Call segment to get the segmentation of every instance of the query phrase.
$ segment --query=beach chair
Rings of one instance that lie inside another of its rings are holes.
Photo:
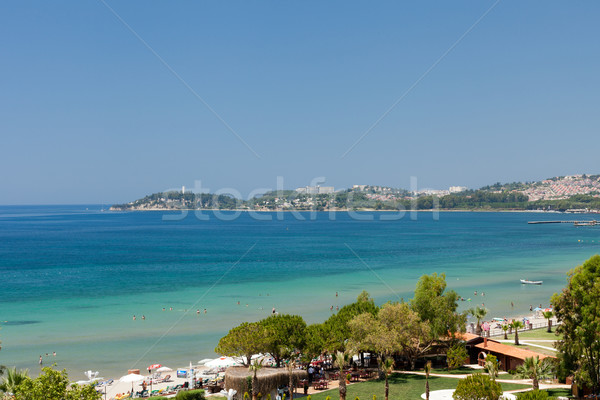
[[[162,382],[169,382],[171,378],[171,375],[166,375],[162,380]]]

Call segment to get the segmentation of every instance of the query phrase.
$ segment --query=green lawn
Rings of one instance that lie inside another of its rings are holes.
[[[425,377],[421,375],[401,374],[394,374],[389,377],[390,387],[389,398],[394,399],[421,400],[421,395],[425,389]],[[372,381],[362,382],[349,385],[347,391],[347,400],[353,400],[357,397],[362,400],[372,400],[374,393],[378,399],[384,400],[384,380],[374,380]],[[431,377],[429,379],[430,390],[455,389],[459,379],[453,378]],[[326,396],[331,396],[332,400],[339,398],[338,390],[337,388],[311,395],[313,400],[325,400]],[[530,387],[530,385],[514,384],[501,383],[503,391],[522,389]]]
[[[555,328],[554,326],[551,333],[547,332],[546,328],[527,331],[519,332],[519,339],[524,339],[531,340],[535,339],[550,340],[558,340],[562,338],[562,336],[557,336],[555,333]],[[514,340],[514,333],[508,335],[508,340]],[[503,336],[499,337],[503,339]]]
[[[460,367],[460,368],[452,370],[449,371],[447,368],[439,368],[433,369],[432,368],[431,373],[439,374],[458,375],[462,375],[471,374],[477,372],[483,372],[480,370],[476,370],[471,368],[465,367]]]
[[[565,397],[572,397],[571,390],[569,389],[565,389],[560,388],[556,389],[548,389],[544,390],[544,391],[548,392],[549,396],[554,397],[560,397],[558,396]]]

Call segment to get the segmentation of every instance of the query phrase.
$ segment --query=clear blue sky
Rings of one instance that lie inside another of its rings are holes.
[[[501,1],[473,28],[474,24],[495,1],[365,2],[282,1],[180,2],[89,0],[85,1],[3,1],[0,5],[0,204],[109,203],[130,201],[149,193],[201,181],[211,191],[230,186],[245,195],[255,188],[275,188],[277,176],[283,176],[286,189],[305,185],[320,175],[333,187],[367,184],[408,187],[412,176],[417,176],[420,187],[446,188],[451,185],[480,186],[500,181],[535,180],[557,175],[598,172],[600,113],[600,42],[600,2]],[[470,27],[470,32],[346,155],[342,156]],[[106,6],[111,7],[171,68],[166,67]],[[243,144],[192,91],[198,94],[253,151]]]

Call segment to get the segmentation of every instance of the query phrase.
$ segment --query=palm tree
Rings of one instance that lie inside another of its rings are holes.
[[[511,324],[511,326],[515,331],[515,345],[519,345],[518,334],[518,329],[524,327],[523,323],[521,321],[517,320],[513,320]]]
[[[294,376],[293,371],[294,373],[295,362],[290,358],[286,366],[287,369],[289,374],[289,384],[290,400],[294,400],[294,390],[293,388],[295,387],[294,382]]]
[[[13,395],[16,388],[20,385],[27,379],[29,379],[28,370],[26,369],[17,371],[16,367],[6,369],[6,374],[3,378],[2,382],[0,385],[0,392],[6,395]]]
[[[333,356],[334,365],[339,368],[339,390],[340,400],[346,400],[346,377],[344,373],[344,367],[350,362],[350,357],[348,353],[340,351],[337,351]]]
[[[551,311],[545,311],[541,314],[548,320],[548,325],[547,332],[550,333],[553,331],[551,329],[552,325],[552,321],[551,319],[554,315],[555,314]]]
[[[552,378],[552,371],[550,363],[546,362],[546,360],[540,360],[538,355],[534,357],[529,357],[524,360],[524,363],[517,367],[517,376],[521,378],[532,379],[533,390],[539,390],[539,380],[543,379]]]
[[[388,400],[389,394],[389,387],[388,378],[389,374],[393,371],[394,367],[394,361],[393,359],[388,357],[381,363],[381,368],[384,373],[385,377],[385,400]]]
[[[431,370],[431,361],[429,361],[425,364],[424,371],[425,369],[426,383],[425,393],[426,395],[426,400],[429,400],[429,395],[430,391],[428,379],[429,379],[429,375]]]
[[[476,308],[472,308],[467,312],[471,315],[477,319],[477,323],[476,332],[477,335],[481,335],[481,320],[483,320],[487,314],[488,310],[484,308],[477,306]]]
[[[489,377],[495,382],[496,379],[498,375],[498,362],[496,357],[492,355],[488,355],[486,358],[484,366],[484,370],[488,373]]]
[[[252,383],[252,400],[257,400],[258,394],[258,386],[257,371],[261,369],[262,368],[262,364],[256,360],[251,363],[249,370],[253,372]]]
[[[503,327],[502,328],[504,332],[504,339],[507,340],[508,340],[507,332],[509,328],[510,327],[506,324],[505,324],[501,326]]]

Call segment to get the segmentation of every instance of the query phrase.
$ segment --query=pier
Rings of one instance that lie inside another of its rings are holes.
[[[594,220],[557,220],[553,221],[528,221],[528,224],[550,224],[565,223],[572,224],[576,226],[594,226],[598,224],[598,221]]]

